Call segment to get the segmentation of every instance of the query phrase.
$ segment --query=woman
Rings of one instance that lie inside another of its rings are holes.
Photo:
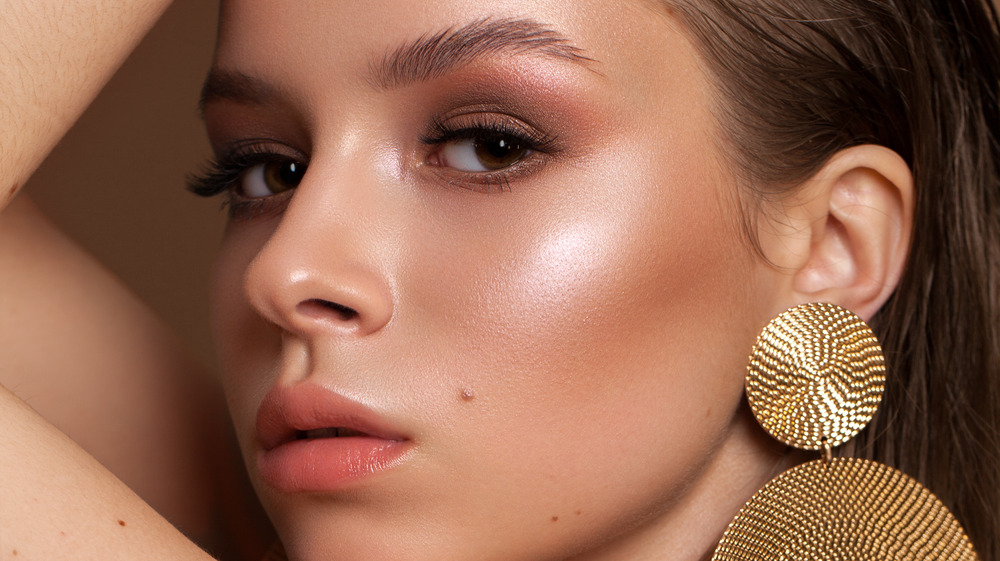
[[[785,4],[653,2],[436,2],[433,7],[370,2],[299,5],[234,0],[224,3],[217,56],[205,87],[202,108],[217,160],[193,185],[198,194],[226,193],[232,215],[215,276],[214,321],[229,406],[251,478],[292,559],[584,559],[703,558],[750,495],[777,473],[805,459],[764,436],[742,401],[746,355],[762,325],[791,305],[822,300],[845,306],[876,325],[893,368],[886,405],[857,451],[897,465],[928,483],[959,516],[985,559],[996,556],[996,463],[997,253],[997,39],[987,7],[971,2],[954,6],[859,2]],[[148,513],[132,500],[116,498],[96,473],[83,483],[100,497],[73,505],[82,512],[112,504]],[[144,538],[166,551],[179,541],[152,520]],[[87,534],[96,544],[122,538]]]

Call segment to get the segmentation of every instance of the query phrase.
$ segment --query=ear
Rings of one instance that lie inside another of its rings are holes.
[[[861,145],[838,152],[815,174],[803,184],[782,209],[780,222],[772,222],[764,252],[784,273],[786,307],[805,302],[829,302],[848,308],[867,321],[883,305],[896,287],[906,262],[912,230],[914,197],[912,173],[903,159],[893,151],[878,145]]]

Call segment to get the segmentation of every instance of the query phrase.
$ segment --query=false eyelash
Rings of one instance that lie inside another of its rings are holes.
[[[196,195],[204,197],[213,197],[230,190],[238,182],[245,171],[257,165],[271,163],[277,160],[294,160],[295,158],[268,150],[262,145],[263,140],[251,139],[240,142],[221,155],[209,161],[202,172],[189,174],[186,181],[188,191]]]
[[[457,127],[436,119],[432,121],[429,134],[420,137],[421,142],[428,145],[437,145],[454,140],[465,140],[495,137],[508,137],[524,143],[530,150],[545,153],[551,153],[556,152],[558,147],[556,137],[548,135],[536,129],[525,126],[519,126],[505,119],[487,119],[477,115],[470,117],[470,122],[464,122],[461,126]]]
[[[277,161],[294,160],[295,158],[266,149],[263,143],[268,141],[258,139],[250,139],[237,144],[219,157],[209,160],[202,172],[189,174],[186,181],[188,191],[201,197],[212,197],[222,194],[228,195],[222,200],[221,209],[227,209],[231,219],[246,220],[257,217],[274,207],[275,202],[267,198],[250,198],[239,196],[234,188],[238,183],[245,172],[252,167]]]
[[[555,154],[561,150],[557,138],[508,117],[485,118],[481,115],[469,115],[459,127],[440,120],[432,121],[429,134],[422,136],[419,140],[426,145],[435,146],[456,140],[496,139],[502,137],[514,139],[525,146],[530,153]],[[489,193],[495,190],[504,191],[511,191],[511,181],[542,163],[538,159],[529,157],[528,161],[522,162],[511,167],[491,172],[469,172],[457,173],[445,179],[448,184],[457,187]]]

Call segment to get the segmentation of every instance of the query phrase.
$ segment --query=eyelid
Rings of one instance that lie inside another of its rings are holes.
[[[261,138],[254,138],[242,140],[229,144],[205,165],[203,171],[187,176],[188,190],[199,196],[212,197],[231,189],[239,179],[243,172],[256,165],[270,163],[277,161],[292,161],[308,164],[308,159],[301,151],[274,140]]]
[[[558,138],[548,134],[538,127],[533,125],[522,119],[496,111],[467,111],[457,114],[433,119],[429,127],[429,132],[421,137],[421,143],[434,145],[456,139],[464,139],[481,137],[483,132],[508,135],[529,144],[532,150],[551,154],[559,150]]]
[[[511,184],[535,172],[553,155],[561,151],[563,147],[556,136],[547,133],[523,119],[494,110],[466,110],[459,113],[432,120],[428,133],[419,138],[423,144],[434,147],[457,140],[476,140],[492,134],[512,137],[527,145],[528,153],[523,159],[507,168],[486,172],[469,172],[441,166],[433,166],[435,173],[443,178],[448,184],[476,191],[492,192],[495,186],[502,190],[511,190]],[[423,160],[427,162],[428,154]]]
[[[282,142],[266,138],[249,138],[230,143],[213,158],[202,172],[189,175],[187,179],[187,189],[198,196],[209,197],[226,194],[222,207],[228,207],[231,219],[247,219],[259,216],[283,205],[295,190],[293,190],[267,197],[254,198],[242,196],[237,189],[244,174],[257,165],[279,162],[292,161],[308,165],[308,159],[303,152]]]

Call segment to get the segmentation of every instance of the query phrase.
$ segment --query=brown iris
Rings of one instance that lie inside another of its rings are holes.
[[[296,188],[299,184],[306,170],[307,165],[293,161],[276,161],[264,165],[263,176],[266,188],[271,192],[276,194]]]
[[[497,170],[509,167],[515,164],[524,157],[528,150],[521,142],[514,138],[507,136],[498,136],[490,138],[474,140],[474,146],[476,157],[483,166],[490,170]]]

